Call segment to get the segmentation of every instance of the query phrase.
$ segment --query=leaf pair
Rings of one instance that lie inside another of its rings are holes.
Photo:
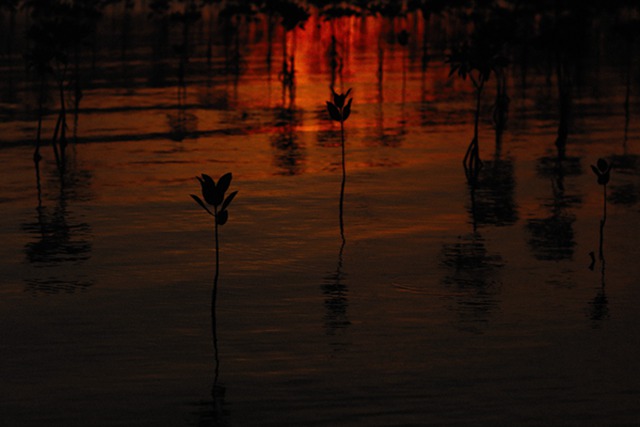
[[[343,94],[339,94],[332,90],[333,96],[333,102],[326,101],[328,111],[332,120],[343,122],[347,120],[351,112],[351,108],[352,98],[349,99],[345,106],[346,99],[349,95],[351,91],[351,87],[347,92]]]
[[[603,185],[607,185],[610,179],[611,166],[604,158],[599,158],[596,165],[591,165],[591,167],[598,180],[598,184]]]
[[[192,194],[191,197],[205,210],[214,217],[218,225],[224,225],[228,219],[228,213],[227,208],[238,192],[234,191],[225,198],[225,194],[229,187],[232,179],[232,174],[228,173],[219,178],[217,185],[213,179],[208,175],[204,174],[200,176],[196,177],[201,185],[204,201],[199,197]],[[208,204],[214,207],[214,213],[205,205]]]

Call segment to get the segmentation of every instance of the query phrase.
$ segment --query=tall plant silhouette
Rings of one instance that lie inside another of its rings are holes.
[[[474,136],[466,151],[463,161],[465,172],[469,181],[475,180],[482,165],[479,153],[479,145],[478,132],[480,112],[480,106],[483,90],[492,73],[500,77],[509,60],[502,54],[503,46],[485,35],[477,33],[472,38],[470,43],[466,43],[458,48],[453,49],[447,60],[450,65],[450,71],[449,76],[456,74],[463,79],[469,77],[475,87],[476,95],[474,130]]]
[[[592,170],[597,177],[598,184],[603,186],[603,215],[600,221],[600,229],[599,252],[599,258],[604,264],[603,245],[603,239],[604,227],[607,217],[607,185],[610,179],[611,169],[611,165],[604,159],[600,158],[595,165],[591,165]]]
[[[600,262],[600,288],[596,296],[591,303],[591,319],[595,321],[608,317],[608,303],[605,291],[605,268],[604,245],[604,228],[607,217],[607,185],[610,179],[611,171],[611,164],[604,159],[600,158],[595,165],[591,165],[592,170],[597,177],[598,184],[603,186],[603,213],[600,221],[599,234],[599,254],[598,258]],[[594,252],[590,252],[592,261],[589,267],[593,271],[595,261]]]
[[[219,363],[217,343],[216,312],[216,306],[219,271],[219,237],[218,228],[224,225],[228,220],[229,215],[227,209],[237,194],[237,190],[225,197],[225,194],[229,188],[232,178],[232,173],[226,173],[219,179],[217,184],[209,175],[203,174],[197,178],[201,185],[203,200],[198,196],[191,194],[191,196],[206,212],[214,218],[215,252],[215,257],[216,265],[212,292],[211,301],[212,336],[214,348],[215,361],[214,386],[214,393],[216,387],[219,374]],[[208,205],[212,207],[213,211],[207,206]]]
[[[347,99],[352,89],[348,89],[346,93],[342,94],[339,94],[333,91],[333,102],[329,101],[326,101],[327,108],[331,119],[340,122],[341,148],[341,155],[342,175],[340,199],[339,209],[340,217],[340,230],[342,239],[344,242],[344,232],[343,211],[344,193],[346,182],[345,142],[344,123],[349,117],[351,113],[351,106],[353,98]]]

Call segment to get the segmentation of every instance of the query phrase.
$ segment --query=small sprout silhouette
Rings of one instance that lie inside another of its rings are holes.
[[[605,159],[599,158],[596,165],[590,165],[593,171],[597,177],[598,184],[606,186],[610,180],[610,176],[611,166]]]
[[[345,106],[345,100],[349,95],[352,89],[348,89],[346,93],[342,94],[339,94],[333,91],[333,102],[326,101],[328,111],[332,120],[342,122],[346,121],[350,115],[351,109],[352,98],[349,99]]]
[[[353,98],[347,99],[351,92],[351,88],[345,93],[337,94],[332,88],[333,102],[329,101],[326,101],[327,109],[332,120],[340,122],[341,134],[342,173],[342,177],[339,209],[340,221],[340,228],[341,236],[344,242],[343,204],[344,198],[344,192],[346,181],[345,143],[344,127],[344,123],[349,117],[351,113],[351,106]]]
[[[213,179],[208,175],[204,174],[197,178],[201,185],[204,201],[199,197],[192,194],[191,197],[204,209],[215,218],[216,224],[222,226],[228,221],[228,213],[227,208],[236,195],[237,191],[233,192],[225,198],[225,194],[229,187],[232,177],[232,173],[227,173],[220,178],[217,185]],[[214,213],[209,209],[206,204],[214,207]]]

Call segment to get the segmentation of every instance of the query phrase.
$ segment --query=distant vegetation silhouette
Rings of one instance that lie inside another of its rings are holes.
[[[40,150],[42,143],[42,123],[45,103],[48,91],[48,79],[53,78],[59,105],[59,112],[51,142],[59,174],[64,174],[67,161],[68,130],[67,117],[67,88],[71,78],[75,83],[75,103],[76,117],[81,96],[78,60],[79,51],[93,33],[100,13],[96,3],[91,1],[70,3],[59,0],[46,1],[40,0],[26,0],[22,6],[29,12],[30,22],[27,32],[28,43],[25,54],[28,68],[34,72],[38,81],[38,106],[37,129],[35,141],[35,151],[33,157],[38,182],[40,178],[39,162],[43,159]],[[70,76],[71,60],[75,60],[73,79]]]
[[[450,65],[450,76],[456,74],[463,79],[469,77],[473,84],[476,92],[474,127],[473,138],[466,151],[463,161],[466,176],[470,180],[476,179],[482,166],[479,150],[479,126],[481,102],[484,86],[493,73],[499,81],[503,78],[505,68],[508,64],[508,59],[503,52],[504,48],[503,41],[495,37],[490,33],[479,30],[471,35],[470,41],[452,49],[447,61]],[[500,108],[504,108],[502,99]],[[501,99],[505,94],[499,94]],[[498,84],[499,89],[502,84]]]

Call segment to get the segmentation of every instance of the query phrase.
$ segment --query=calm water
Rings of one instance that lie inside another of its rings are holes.
[[[481,106],[480,155],[485,163],[475,188],[467,184],[461,160],[473,134],[473,87],[469,81],[449,78],[445,57],[436,52],[423,73],[419,39],[405,47],[384,38],[378,51],[378,30],[392,31],[388,21],[344,19],[336,30],[343,68],[334,75],[337,89],[353,88],[353,112],[346,124],[347,176],[344,213],[345,245],[339,231],[340,161],[339,126],[329,121],[323,103],[329,99],[332,74],[327,55],[332,35],[315,20],[296,35],[296,97],[283,96],[281,80],[281,36],[275,37],[272,70],[266,66],[267,47],[260,24],[247,26],[241,49],[241,75],[225,74],[225,49],[216,44],[210,69],[200,48],[188,67],[186,100],[177,100],[175,62],[167,62],[163,81],[150,65],[142,36],[128,48],[123,62],[117,47],[101,46],[96,69],[83,62],[86,81],[76,123],[69,118],[69,132],[78,138],[69,148],[69,167],[61,181],[49,144],[42,149],[40,202],[32,157],[38,103],[17,59],[2,69],[13,81],[3,99],[0,150],[2,169],[0,247],[0,426],[134,426],[243,425],[624,426],[640,425],[639,192],[637,76],[632,79],[631,118],[625,142],[625,63],[613,53],[589,62],[582,84],[576,84],[565,161],[557,162],[558,101],[555,80],[547,81],[545,60],[531,65],[524,88],[518,67],[510,68],[508,92],[511,99],[508,126],[498,143],[491,119],[495,81],[489,81]],[[214,361],[209,306],[214,267],[213,223],[188,195],[201,192],[195,176],[205,172],[217,177],[230,170],[235,175],[230,188],[239,191],[221,235],[221,266],[218,302],[219,391],[212,399]],[[604,194],[589,166],[602,156],[613,162],[601,261],[598,252]],[[55,101],[49,101],[42,134],[50,138],[57,118]],[[409,18],[395,25],[413,28]]]

